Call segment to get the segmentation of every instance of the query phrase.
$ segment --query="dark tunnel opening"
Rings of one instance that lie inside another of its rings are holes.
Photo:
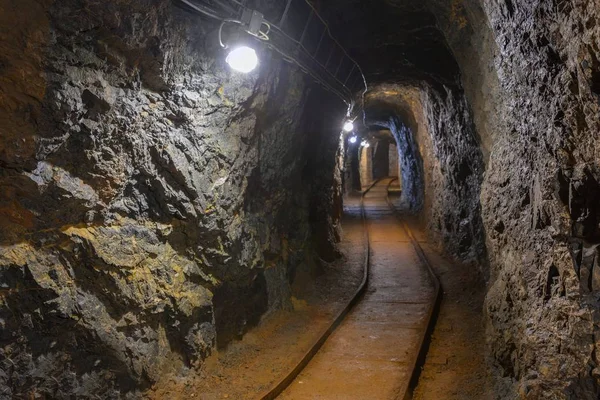
[[[389,176],[389,141],[378,140],[375,145],[373,152],[373,179],[380,179]]]
[[[402,189],[402,200],[414,212],[419,212],[423,208],[425,187],[422,156],[415,136],[416,122],[411,114],[412,110],[406,107],[401,100],[396,103],[396,98],[387,103],[385,99],[377,99],[377,92],[371,97],[367,96],[367,105],[365,109],[366,122],[372,131],[379,133],[372,137],[376,142],[375,150],[382,143],[380,155],[375,151],[373,158],[379,156],[377,168],[374,161],[372,175],[374,179],[398,175],[395,171],[391,173],[389,149],[392,142],[397,150],[397,160],[399,164],[399,172]],[[412,121],[412,129],[404,121]]]

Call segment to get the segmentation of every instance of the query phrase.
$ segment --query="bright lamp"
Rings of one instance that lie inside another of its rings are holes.
[[[226,59],[226,61],[233,70],[244,73],[248,73],[255,69],[258,64],[258,57],[254,49],[246,46],[242,46],[234,49],[230,52]]]
[[[349,132],[353,131],[354,127],[354,125],[352,121],[346,121],[343,127],[344,131]]]

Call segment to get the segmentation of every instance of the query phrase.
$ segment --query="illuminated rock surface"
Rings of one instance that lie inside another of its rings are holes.
[[[56,2],[2,2],[2,72],[2,134],[0,138],[0,300],[0,384],[2,396],[21,396],[33,392],[55,397],[99,395],[108,398],[130,395],[154,382],[162,374],[197,365],[217,347],[243,335],[268,310],[291,307],[290,286],[298,265],[310,266],[315,255],[311,233],[316,236],[322,258],[335,258],[336,219],[333,198],[339,195],[334,173],[338,131],[326,135],[328,121],[317,114],[310,126],[301,121],[306,103],[329,95],[311,91],[303,74],[264,52],[261,70],[247,76],[228,71],[222,52],[203,33],[216,27],[171,5],[170,1],[131,1],[105,2],[71,0]],[[336,122],[343,116],[344,109],[334,105],[331,114]]]

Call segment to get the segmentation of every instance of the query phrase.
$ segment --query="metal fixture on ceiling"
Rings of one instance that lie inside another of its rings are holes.
[[[361,93],[361,108],[364,104],[364,95],[367,90],[367,83],[361,68],[332,35],[328,25],[308,0],[286,0],[285,7],[277,23],[266,20],[260,10],[253,10],[246,6],[248,0],[176,0],[186,5],[189,9],[208,17],[221,21],[219,32],[219,42],[224,47],[230,47],[223,41],[222,32],[225,24],[237,24],[246,33],[281,55],[284,60],[294,64],[328,90],[335,94],[348,105],[347,118],[354,114],[355,100],[355,93]],[[250,72],[257,63],[254,50],[245,46],[231,46],[235,48],[228,57],[228,63],[237,71]]]

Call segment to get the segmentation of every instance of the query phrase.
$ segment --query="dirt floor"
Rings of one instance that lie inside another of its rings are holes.
[[[418,385],[413,396],[413,400],[492,400],[492,395],[484,356],[485,348],[485,333],[482,324],[482,313],[485,285],[471,267],[457,265],[449,262],[437,254],[428,245],[421,243],[426,255],[430,259],[441,282],[444,293],[439,315],[434,331],[424,367],[421,373]]]
[[[409,387],[410,378],[418,356],[421,342],[426,335],[429,317],[437,292],[426,268],[421,262],[408,235],[387,203],[387,187],[390,179],[381,179],[365,196],[365,208],[371,248],[368,285],[364,295],[299,376],[281,395],[280,399],[301,400],[309,399],[348,400],[382,400],[403,398]]]
[[[423,367],[420,374],[418,383],[412,395],[412,400],[489,400],[493,399],[485,358],[485,333],[482,321],[482,314],[485,291],[485,284],[474,267],[450,261],[438,253],[428,242],[423,230],[413,217],[405,216],[414,234],[422,247],[442,286],[443,294],[440,310]]]
[[[323,272],[313,284],[306,285],[311,279],[307,276],[296,279],[301,283],[294,288],[294,311],[279,311],[266,316],[259,325],[244,336],[243,340],[234,342],[208,359],[200,371],[192,371],[186,378],[167,376],[146,393],[145,399],[253,399],[270,388],[290,371],[351,297],[362,278],[365,244],[359,210],[359,197],[346,199],[341,249],[344,257],[337,262],[323,265]],[[485,341],[481,313],[485,287],[473,268],[449,262],[431,248],[418,224],[408,217],[409,223],[436,272],[444,292],[440,312],[420,378],[412,396],[412,400],[491,400],[484,358]]]
[[[360,215],[360,197],[356,196],[346,199],[343,222],[343,242],[339,245],[344,257],[332,264],[322,263],[322,273],[314,279],[306,275],[295,278],[297,283],[293,288],[294,311],[278,311],[265,316],[259,325],[247,333],[241,341],[235,341],[209,358],[199,371],[190,371],[187,377],[167,376],[148,391],[144,397],[150,399],[167,399],[171,400],[195,398],[204,400],[223,399],[253,399],[270,388],[290,371],[348,302],[358,287],[363,277],[363,263],[366,247]]]

